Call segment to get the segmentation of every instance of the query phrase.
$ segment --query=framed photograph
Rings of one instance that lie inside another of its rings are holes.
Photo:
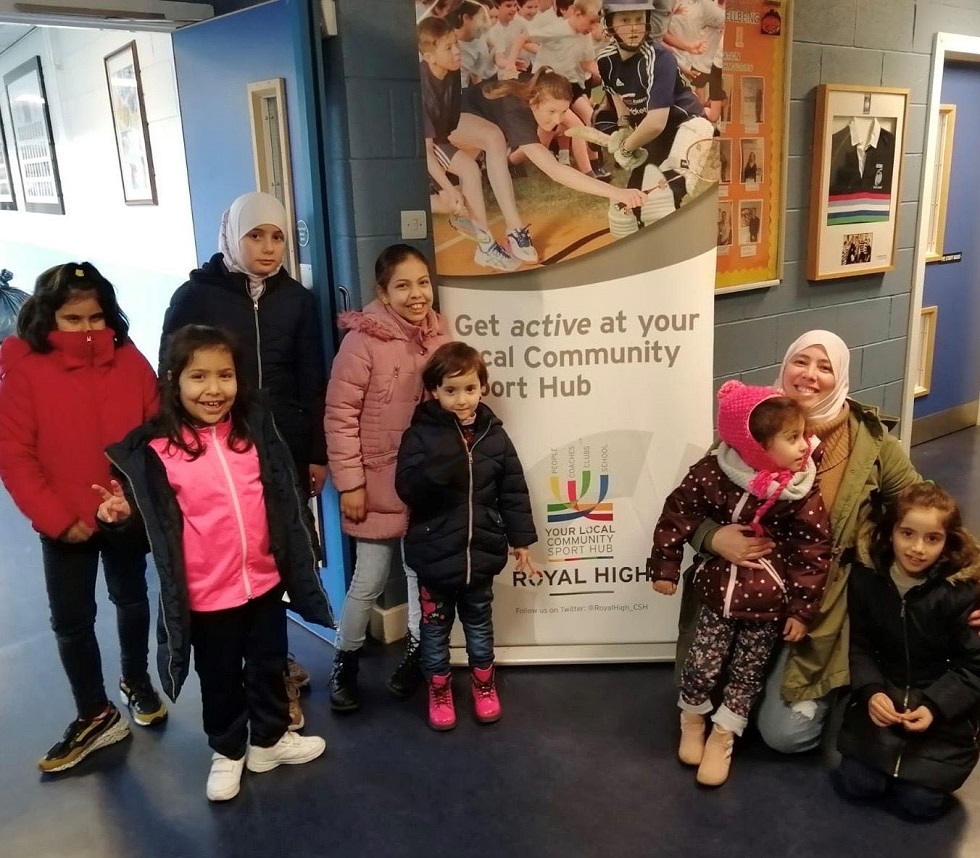
[[[14,147],[21,177],[26,212],[64,214],[64,204],[40,58],[36,55],[3,76],[10,107]]]
[[[908,89],[836,85],[821,85],[817,92],[813,148],[814,158],[807,257],[807,277],[811,280],[831,279],[885,272],[894,268],[903,147],[909,93]]]
[[[105,57],[104,61],[124,198],[127,205],[157,205],[157,196],[150,143],[136,45],[135,40]]]
[[[5,134],[2,116],[0,116],[0,210],[17,210],[16,198]]]

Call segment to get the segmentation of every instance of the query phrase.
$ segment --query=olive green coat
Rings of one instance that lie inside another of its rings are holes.
[[[891,501],[906,487],[921,480],[897,439],[889,434],[887,426],[876,409],[848,400],[850,407],[851,453],[830,515],[833,540],[833,560],[819,614],[812,624],[808,637],[792,645],[781,688],[783,698],[789,702],[820,698],[849,683],[848,651],[849,643],[846,598],[851,552],[861,528],[875,509]],[[692,638],[698,609],[694,588],[685,586],[680,620],[677,658],[678,666],[682,665]],[[707,521],[691,541],[695,551],[708,553],[704,543],[719,525]]]

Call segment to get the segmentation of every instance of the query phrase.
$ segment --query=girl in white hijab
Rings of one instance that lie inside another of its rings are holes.
[[[253,192],[239,196],[222,216],[219,234],[219,248],[227,271],[246,275],[252,300],[261,296],[265,287],[265,280],[280,270],[286,249],[287,219],[286,211],[278,199],[267,193]]]
[[[300,487],[310,494],[320,494],[326,479],[326,453],[323,417],[326,380],[322,337],[316,295],[290,276],[283,265],[287,244],[288,215],[280,202],[269,193],[253,192],[240,195],[222,215],[219,233],[219,252],[190,274],[189,281],[175,291],[164,319],[161,346],[161,366],[170,333],[192,323],[223,328],[234,334],[242,350],[241,376],[250,387],[262,389],[268,398],[278,428],[293,455]],[[303,727],[304,718],[298,699],[298,686],[309,682],[308,672],[291,661],[289,679],[291,730]]]

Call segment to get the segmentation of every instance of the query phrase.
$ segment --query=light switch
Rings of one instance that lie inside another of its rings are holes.
[[[414,239],[419,240],[427,238],[427,223],[426,212],[421,210],[403,210],[401,213],[401,235],[402,239]]]

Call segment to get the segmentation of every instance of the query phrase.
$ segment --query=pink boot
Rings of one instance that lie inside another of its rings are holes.
[[[451,679],[451,674],[434,675],[428,682],[428,723],[431,728],[438,731],[445,731],[453,729],[456,725],[456,718],[452,694]]]
[[[474,703],[475,715],[478,722],[486,724],[498,721],[501,716],[501,707],[495,685],[495,670],[492,664],[489,668],[472,668],[472,691]]]

